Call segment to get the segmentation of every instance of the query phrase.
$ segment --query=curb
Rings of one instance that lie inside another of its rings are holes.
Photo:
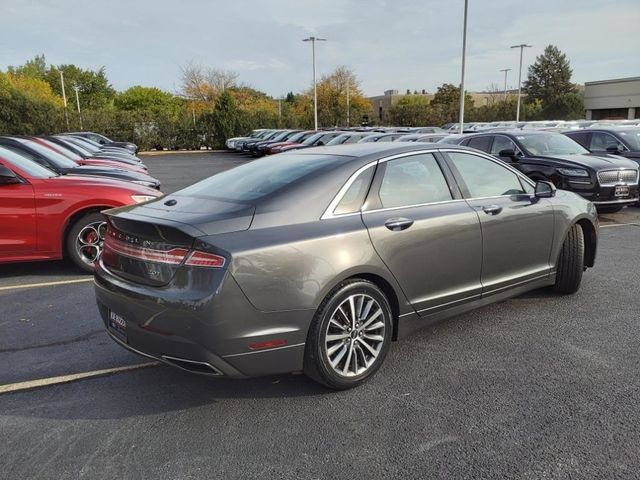
[[[144,151],[138,152],[138,155],[143,156],[154,156],[170,154],[183,154],[206,153],[224,153],[229,151],[227,150],[179,150],[177,151],[168,150],[164,151]]]

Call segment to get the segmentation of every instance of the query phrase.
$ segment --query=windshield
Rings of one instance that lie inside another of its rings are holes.
[[[55,143],[45,139],[39,139],[39,143],[40,142],[53,149],[60,153],[66,157],[74,161],[78,161],[82,160],[82,157],[64,146]]]
[[[289,137],[287,140],[291,142],[296,142],[304,138],[307,133],[305,132],[299,132]]]
[[[516,137],[525,148],[530,155],[560,155],[583,154],[590,152],[573,140],[568,137],[561,134],[556,134],[550,133],[548,134],[524,135]]]
[[[71,140],[65,138],[60,140],[63,144],[67,145],[72,148],[79,152],[86,157],[91,156],[97,152],[91,151],[84,145],[80,145],[71,141]]]
[[[322,170],[328,170],[344,162],[345,158],[340,156],[314,155],[307,155],[292,153],[271,157],[267,160],[258,160],[215,175],[182,190],[175,195],[198,196],[237,202],[254,202],[291,184]]]
[[[627,129],[629,130],[621,131],[616,132],[620,135],[621,139],[622,138],[627,142],[631,150],[638,151],[640,150],[640,129]]]
[[[349,134],[341,134],[334,138],[330,141],[327,144],[327,146],[335,145],[339,145],[344,143],[348,140],[351,135]]]
[[[78,166],[76,163],[63,155],[48,148],[32,140],[18,138],[17,140],[21,143],[27,146],[41,155],[51,162],[54,165],[59,168],[74,168]]]
[[[83,148],[89,152],[89,154],[94,154],[100,151],[101,149],[100,145],[87,139],[80,138],[76,137],[61,137],[62,140],[69,142],[81,148]]]
[[[50,178],[58,175],[56,173],[40,165],[34,161],[28,158],[28,154],[19,153],[9,148],[4,147],[0,147],[0,158],[4,159],[14,166],[22,170],[33,178]]]
[[[303,143],[303,145],[312,145],[324,135],[323,131],[312,135],[307,138]]]

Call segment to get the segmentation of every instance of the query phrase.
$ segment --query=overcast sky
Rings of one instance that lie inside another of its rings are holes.
[[[0,69],[19,64],[41,52],[51,64],[73,63],[84,68],[106,67],[108,78],[116,89],[123,90],[134,85],[156,86],[176,93],[179,87],[180,67],[190,62],[237,71],[243,82],[276,97],[311,85],[311,45],[300,40],[312,34],[329,39],[317,46],[318,74],[327,73],[342,64],[354,70],[366,95],[377,95],[388,89],[433,91],[444,82],[459,84],[460,76],[463,0],[188,0],[175,1],[153,0],[0,0]],[[534,47],[525,51],[525,68],[551,42],[570,57],[575,83],[640,75],[640,0],[469,0],[467,90],[483,90],[493,83],[503,85],[501,69],[510,68],[508,85],[517,86],[518,52],[508,46],[527,42]]]

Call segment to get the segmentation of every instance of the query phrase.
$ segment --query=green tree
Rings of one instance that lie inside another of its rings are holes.
[[[390,120],[392,124],[400,126],[422,126],[427,124],[430,119],[430,112],[429,101],[427,97],[419,95],[414,95],[410,96],[405,96],[399,100],[396,104],[392,106],[389,112]]]
[[[46,73],[45,79],[51,86],[56,93],[62,96],[62,92],[60,76],[60,70],[64,75],[65,88],[67,96],[71,101],[73,85],[79,86],[79,96],[80,104],[82,109],[94,109],[108,107],[112,105],[116,92],[109,82],[106,75],[106,69],[102,67],[96,71],[83,69],[73,64],[68,65],[50,66]]]
[[[237,136],[243,133],[246,127],[243,113],[232,96],[229,90],[224,90],[218,97],[215,104],[214,109],[211,115],[211,123],[213,130],[213,137],[214,141],[217,146],[222,146],[227,138]]]
[[[40,54],[35,56],[33,59],[29,60],[23,65],[15,67],[10,65],[8,68],[8,72],[14,75],[19,76],[30,77],[28,78],[44,79],[47,72],[46,62],[44,54]]]
[[[433,118],[438,120],[439,124],[454,122],[459,120],[460,88],[450,84],[446,83],[438,87],[431,102],[432,112]],[[474,103],[472,97],[465,92],[465,111],[474,109]]]
[[[179,112],[181,107],[181,101],[172,94],[161,90],[155,87],[134,86],[116,95],[114,101],[114,106],[119,109],[127,111],[146,110],[162,113],[173,116]]]
[[[524,84],[524,90],[527,95],[527,103],[540,102],[542,106],[542,116],[548,119],[563,119],[578,118],[584,116],[584,107],[576,86],[571,82],[572,72],[569,60],[555,45],[548,45],[542,55],[537,56],[535,62],[528,68],[528,77]]]

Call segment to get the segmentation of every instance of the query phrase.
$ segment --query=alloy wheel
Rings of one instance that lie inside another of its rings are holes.
[[[102,252],[106,229],[106,222],[102,221],[90,223],[84,226],[77,235],[75,243],[76,252],[81,261],[91,266],[100,256]]]
[[[364,373],[374,364],[382,349],[385,337],[385,330],[384,311],[379,303],[372,297],[366,294],[353,294],[346,298],[334,311],[327,325],[325,337],[325,354],[332,369],[339,375],[345,377],[354,377]]]

